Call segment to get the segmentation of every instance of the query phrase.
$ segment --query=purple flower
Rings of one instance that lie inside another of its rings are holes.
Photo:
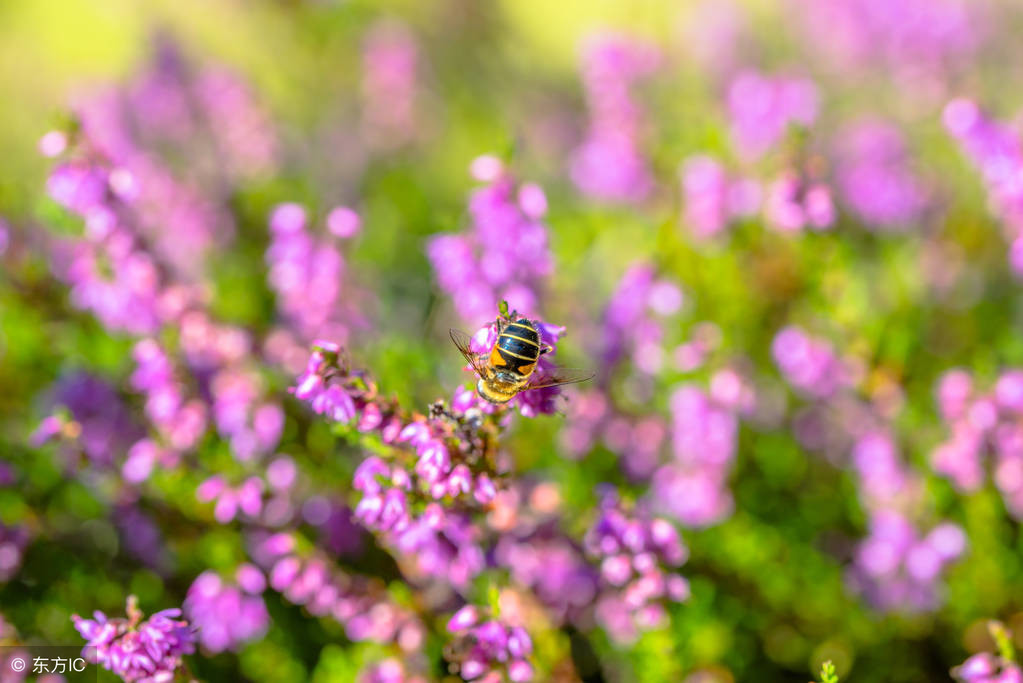
[[[112,386],[98,377],[84,373],[71,373],[59,379],[54,385],[46,402],[51,407],[64,407],[77,425],[77,439],[86,455],[96,464],[111,465],[115,456],[127,451],[133,442],[143,435],[142,429]],[[52,420],[46,423],[45,433],[53,432],[56,426]]]
[[[585,140],[574,152],[570,168],[571,178],[580,191],[593,198],[614,202],[638,202],[647,196],[653,187],[653,180],[641,151],[642,112],[631,91],[635,83],[652,72],[660,58],[652,46],[624,36],[605,34],[590,37],[582,49],[582,74],[591,119]]]
[[[766,76],[749,69],[735,77],[729,87],[727,99],[734,145],[739,154],[748,159],[757,159],[769,150],[786,132],[790,125],[811,126],[816,119],[818,107],[818,96],[816,86],[809,79]]]
[[[215,572],[207,571],[199,575],[189,589],[183,608],[190,621],[197,629],[196,636],[200,644],[207,650],[214,653],[226,650],[236,650],[244,643],[261,638],[269,626],[270,618],[262,599],[259,595],[247,595],[236,587],[225,582]],[[262,579],[258,569],[249,565],[244,573],[251,588],[259,588],[266,581],[258,581],[253,571]]]
[[[1019,247],[1023,230],[1023,184],[1019,180],[1023,167],[1023,146],[1016,131],[1009,126],[994,120],[984,114],[975,102],[964,99],[956,99],[945,107],[943,118],[946,129],[956,139],[979,172],[986,186],[991,210],[1007,224],[1009,237],[1013,241],[1009,254],[1009,261],[1017,275],[1023,275],[1023,251]]]
[[[660,371],[664,352],[662,346],[664,332],[662,319],[678,312],[684,300],[684,294],[672,280],[658,278],[652,266],[644,263],[631,265],[619,281],[605,309],[603,320],[603,357],[607,365],[613,365],[629,353],[635,366],[647,374],[655,375]]]
[[[793,171],[786,171],[767,188],[764,204],[764,214],[768,225],[780,232],[791,233],[799,232],[806,228],[818,231],[830,229],[835,220],[835,213],[830,189],[823,183],[808,181]]]
[[[436,235],[428,241],[427,252],[439,285],[451,297],[460,316],[475,325],[492,318],[499,300],[506,300],[512,308],[521,311],[535,311],[540,287],[553,268],[548,245],[548,228],[541,221],[546,209],[546,200],[539,186],[529,183],[518,186],[497,158],[481,157],[472,165],[487,185],[473,192],[468,205],[473,227],[469,233]],[[510,240],[517,245],[513,251],[506,248]]]
[[[883,508],[872,513],[869,536],[858,545],[855,565],[850,572],[851,583],[878,609],[915,612],[933,610],[939,605],[940,575],[946,566],[959,557],[965,549],[964,537],[958,538],[963,532],[953,525],[945,524],[924,538],[920,538],[917,531],[906,517],[894,510]]]
[[[788,381],[797,389],[811,396],[822,398],[826,398],[832,395],[849,381],[841,363],[830,344],[824,340],[810,336],[798,327],[790,326],[781,330],[774,338],[771,349],[775,361]]]
[[[734,220],[755,214],[761,203],[761,187],[756,181],[730,178],[722,164],[710,156],[701,155],[687,158],[681,166],[681,183],[684,206],[683,222],[697,242],[714,238],[727,229]]]
[[[394,21],[381,21],[372,26],[368,32],[363,45],[363,65],[361,89],[363,109],[363,126],[371,143],[378,148],[391,149],[413,141],[419,131],[417,103],[419,51],[413,35],[407,27]]]
[[[71,616],[75,627],[88,642],[82,653],[87,660],[113,672],[127,682],[153,683],[170,679],[182,661],[182,655],[194,653],[195,633],[187,620],[177,618],[182,612],[178,609],[164,610],[153,615],[147,620],[143,620],[144,614],[138,609],[135,597],[130,596],[127,603],[128,618],[109,619],[101,612],[94,612],[94,619],[84,619],[76,615]]]
[[[300,204],[284,203],[276,206],[269,218],[271,240],[265,255],[268,266],[267,279],[277,298],[278,310],[286,326],[279,332],[293,344],[304,344],[321,337],[346,340],[353,326],[362,324],[362,315],[357,311],[363,294],[344,280],[346,265],[336,240],[309,231],[306,210]],[[359,217],[345,207],[337,207],[327,217],[327,227],[330,232],[340,237],[352,237],[358,229]]]
[[[812,3],[792,2],[791,6],[796,20],[803,23],[807,37],[817,53],[830,59],[843,73],[852,74],[870,67],[884,70],[885,76],[918,96],[941,85],[940,79],[956,65],[969,64],[971,55],[980,44],[984,33],[982,5],[964,0],[893,0],[886,2],[871,0],[825,0]]]
[[[687,551],[674,527],[666,520],[628,512],[615,493],[609,493],[601,502],[598,517],[584,538],[584,547],[590,556],[600,561],[602,594],[597,603],[596,617],[612,638],[620,642],[628,642],[634,638],[637,629],[644,630],[659,624],[662,619],[664,602],[685,600],[688,596],[688,582],[672,570],[687,560]]]
[[[653,478],[654,496],[660,508],[688,526],[704,526],[717,523],[731,514],[732,500],[726,481],[737,446],[738,413],[752,407],[752,392],[733,371],[719,371],[712,382],[712,393],[708,394],[694,385],[683,384],[674,391],[671,402],[673,421],[672,438],[674,461],[660,468]]]
[[[837,182],[845,202],[869,227],[889,230],[909,227],[920,215],[927,202],[926,190],[911,168],[906,148],[900,133],[894,125],[876,122],[862,122],[842,132],[839,137]]]
[[[505,670],[510,681],[531,681],[533,676],[533,668],[527,659],[532,653],[532,642],[527,632],[519,626],[513,626],[499,619],[483,619],[484,610],[472,605],[465,605],[448,621],[448,630],[454,634],[456,642],[464,643],[465,647],[454,647],[450,650],[456,657],[452,664],[456,666],[463,680],[491,680],[480,677],[486,674],[501,681],[500,672]]]

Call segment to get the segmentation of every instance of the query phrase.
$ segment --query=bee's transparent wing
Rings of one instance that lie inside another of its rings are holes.
[[[479,354],[474,353],[471,349],[471,337],[467,334],[459,330],[454,329],[450,329],[449,334],[453,342],[476,373],[478,375],[482,377],[487,377],[487,366],[483,357]]]
[[[535,378],[526,388],[529,389],[534,389],[581,382],[591,379],[595,376],[594,372],[588,369],[570,368],[562,368],[558,367],[546,371],[541,375]]]

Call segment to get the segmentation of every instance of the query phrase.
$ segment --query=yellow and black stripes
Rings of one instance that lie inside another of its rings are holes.
[[[538,332],[531,322],[525,319],[521,319],[508,325],[503,329],[491,354],[491,364],[495,366],[518,374],[527,377],[534,371],[538,359],[541,354],[541,346]]]

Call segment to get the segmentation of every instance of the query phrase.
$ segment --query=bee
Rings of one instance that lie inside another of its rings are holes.
[[[479,395],[488,402],[496,404],[505,404],[520,392],[534,389],[584,381],[592,378],[595,374],[585,370],[562,368],[545,369],[536,375],[538,362],[541,356],[550,352],[553,348],[541,342],[537,323],[524,318],[498,319],[498,339],[489,354],[476,354],[471,349],[469,335],[458,330],[450,330],[451,339],[479,377],[476,388]]]

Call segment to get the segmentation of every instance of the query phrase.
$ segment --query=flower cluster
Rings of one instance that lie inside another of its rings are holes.
[[[637,202],[645,198],[653,189],[653,181],[641,148],[643,113],[631,91],[637,81],[651,74],[661,60],[658,51],[652,46],[621,35],[604,34],[591,37],[582,50],[582,74],[590,115],[590,121],[585,139],[574,152],[570,168],[571,179],[583,194],[597,199],[616,202]]]
[[[926,95],[934,90],[947,71],[968,61],[983,36],[981,13],[982,3],[971,3],[966,0],[895,0],[882,5],[869,0],[826,0],[808,5],[797,2],[790,3],[795,19],[803,24],[807,37],[817,53],[831,60],[843,73],[851,74],[870,66],[883,69],[901,86],[911,86],[909,92]]]
[[[697,155],[685,159],[681,167],[681,184],[684,207],[682,218],[684,225],[696,241],[706,241],[720,235],[735,221],[755,215],[761,206],[763,190],[759,182],[748,178],[738,177],[730,173],[721,162],[708,155]]]
[[[292,534],[279,533],[270,535],[262,534],[254,536],[252,554],[257,563],[267,570],[269,586],[280,593],[290,603],[304,606],[312,615],[332,619],[342,625],[348,638],[354,641],[367,640],[380,643],[395,642],[403,651],[414,652],[421,649],[425,635],[423,626],[412,612],[392,602],[379,579],[342,572],[323,554],[297,551],[296,539]]]
[[[761,176],[729,172],[721,161],[705,154],[690,157],[682,164],[683,224],[697,242],[705,241],[723,232],[732,222],[762,212],[764,223],[770,228],[782,233],[799,233],[805,229],[820,231],[829,229],[837,219],[831,187],[825,182],[819,157],[801,140],[796,140],[793,149],[797,154],[787,156],[783,169],[768,181]],[[759,160],[777,145],[793,125],[808,129],[817,120],[818,96],[816,86],[809,79],[767,76],[751,69],[736,73],[730,84],[727,95],[732,145],[738,157],[748,166]]]
[[[680,311],[684,298],[681,289],[669,279],[657,276],[654,268],[641,262],[630,267],[619,281],[606,306],[603,318],[603,347],[602,355],[605,366],[613,366],[627,357],[631,360],[631,365],[650,375],[655,375],[661,370],[664,362],[664,319]]]
[[[598,517],[584,538],[584,546],[588,554],[600,562],[601,593],[596,605],[596,618],[613,638],[620,642],[630,642],[637,637],[637,629],[646,630],[662,624],[666,620],[665,603],[688,600],[690,591],[688,581],[673,570],[687,559],[687,550],[680,540],[677,531],[668,521],[639,514],[630,515],[614,492],[605,495],[600,504]]]
[[[132,387],[145,397],[145,413],[162,441],[175,451],[184,452],[193,448],[207,429],[207,409],[205,403],[197,398],[186,400],[188,389],[175,369],[168,355],[155,339],[147,338],[138,342],[132,351],[136,366],[130,379]],[[134,463],[129,469],[134,480],[144,479],[152,468],[156,446],[152,441],[146,441],[152,445],[129,455],[129,462]]]
[[[1000,375],[992,390],[985,392],[977,390],[971,374],[958,369],[946,372],[938,384],[937,395],[940,412],[949,429],[949,438],[935,448],[931,455],[932,467],[939,473],[947,477],[963,492],[975,491],[983,485],[985,477],[984,455],[990,452],[994,457],[991,477],[1001,493],[1008,511],[1017,519],[1023,518],[1023,429],[1020,425],[1020,417],[1023,413],[1023,371],[1008,369]]]
[[[582,548],[558,527],[561,499],[558,487],[545,482],[531,486],[524,484],[498,492],[486,523],[498,536],[493,553],[494,564],[507,569],[512,580],[520,586],[527,587],[557,620],[583,622],[596,597],[599,578],[598,571],[586,557]]]
[[[483,552],[477,544],[478,531],[465,516],[447,510],[439,502],[427,502],[418,516],[409,510],[409,496],[421,506],[425,496],[412,490],[413,482],[406,469],[398,465],[390,468],[377,457],[369,457],[361,463],[355,474],[353,486],[364,494],[355,511],[355,517],[366,526],[380,534],[403,555],[414,559],[416,573],[445,580],[455,587],[464,587],[484,566]],[[461,464],[454,468],[446,480],[430,487],[430,496],[436,498],[452,498],[471,493],[477,503],[486,503],[494,496],[494,487],[487,474],[480,474],[473,488],[473,477],[467,465]],[[440,446],[446,454],[447,446]]]
[[[344,256],[329,239],[318,238],[309,232],[307,211],[296,203],[284,203],[275,207],[269,218],[271,240],[266,252],[269,284],[276,294],[278,310],[288,326],[279,331],[274,341],[277,347],[301,347],[316,338],[329,338],[348,342],[350,322],[356,318],[358,293],[352,291],[341,297],[345,268]],[[358,215],[347,207],[337,207],[329,213],[326,220],[328,229],[336,238],[351,238],[359,231],[360,223]]]
[[[451,663],[452,670],[457,672],[463,680],[481,683],[498,683],[503,680],[502,671],[513,683],[533,680],[533,668],[529,661],[533,648],[532,641],[524,628],[506,623],[499,618],[486,618],[484,610],[474,605],[466,605],[456,612],[448,622],[447,628],[454,636],[454,643],[448,647],[446,656]]]
[[[868,227],[884,230],[896,230],[906,228],[919,218],[928,202],[927,190],[912,168],[904,140],[899,130],[893,123],[874,121],[863,121],[849,127],[840,136],[839,148],[836,152],[837,164],[837,185],[846,204]]]
[[[30,534],[26,528],[18,526],[11,527],[0,523],[0,582],[5,582],[12,578],[18,571],[22,564],[25,549],[30,539]]]
[[[751,160],[759,158],[777,143],[787,131],[790,125],[809,127],[816,120],[818,109],[818,95],[816,86],[809,79],[766,76],[751,69],[737,74],[729,86],[727,100],[732,136],[735,148],[742,157]]]
[[[236,575],[237,585],[226,582],[214,571],[206,571],[199,575],[192,584],[183,605],[183,610],[189,621],[197,629],[196,637],[204,649],[214,654],[226,650],[235,650],[245,643],[263,637],[269,625],[269,616],[261,595],[266,586],[266,580],[261,571],[253,565],[247,564],[239,566]]]
[[[160,39],[152,67],[127,88],[102,91],[81,100],[75,109],[90,148],[112,164],[106,181],[115,194],[130,203],[137,236],[153,244],[152,252],[178,274],[198,275],[211,248],[225,242],[233,232],[233,219],[224,205],[229,196],[225,191],[239,180],[264,174],[276,166],[276,135],[262,106],[254,100],[243,83],[222,67],[210,67],[193,73],[172,42]],[[94,229],[116,228],[116,214],[91,212]],[[44,153],[61,150],[52,140],[42,148]],[[176,168],[186,158],[188,167]],[[55,180],[51,177],[51,194]]]
[[[138,438],[142,435],[143,430],[115,388],[98,376],[82,372],[72,372],[58,379],[50,390],[46,402],[52,414],[44,420],[35,433],[34,440],[39,443],[57,436],[73,440],[93,465],[108,466]]]
[[[418,674],[410,673],[405,663],[397,658],[389,657],[364,668],[359,674],[358,683],[426,683],[428,679]]]
[[[414,38],[406,27],[393,21],[385,21],[374,25],[367,35],[363,47],[363,64],[361,89],[363,112],[363,127],[374,146],[392,148],[414,140],[418,132],[417,100],[419,51]]]
[[[988,625],[988,630],[993,638],[998,650],[998,655],[987,652],[980,652],[969,657],[960,665],[952,669],[951,673],[954,678],[963,683],[1023,683],[1023,670],[1017,662],[1012,640],[1012,634],[1001,622],[991,621]]]
[[[1023,145],[1017,132],[1010,126],[995,120],[983,112],[975,102],[967,99],[955,99],[946,106],[943,115],[943,121],[946,129],[959,143],[966,155],[978,170],[986,187],[990,210],[1004,222],[1007,238],[1011,241],[1009,263],[1017,275],[1023,275],[1023,184],[1020,179],[1023,168]]]
[[[687,526],[700,527],[720,522],[731,514],[733,501],[726,481],[737,449],[739,415],[749,413],[756,403],[753,388],[733,369],[723,369],[715,373],[711,380],[709,392],[693,384],[684,384],[676,388],[671,398],[673,459],[656,471],[653,480],[653,493],[658,506]]]
[[[250,518],[257,518],[262,510],[263,506],[263,482],[259,477],[253,476],[249,477],[236,487],[229,486],[222,475],[214,475],[201,483],[196,490],[196,497],[201,502],[207,503],[215,500],[214,517],[220,524],[229,524],[240,511]]]
[[[883,610],[931,611],[940,605],[939,582],[942,571],[965,551],[965,536],[962,530],[954,524],[944,523],[934,527],[926,536],[921,536],[908,519],[898,511],[881,509],[871,516],[869,536],[859,544],[855,557],[856,566],[850,574],[853,586],[864,593],[870,603]]]
[[[469,212],[472,222],[471,232],[460,234],[441,234],[430,238],[426,251],[441,289],[451,296],[456,310],[463,319],[475,325],[490,318],[500,300],[507,300],[514,310],[536,311],[543,281],[552,271],[552,262],[548,244],[548,229],[542,221],[547,211],[547,201],[542,189],[534,183],[517,183],[501,161],[494,156],[483,156],[472,161],[471,172],[475,179],[487,184],[471,193]]]
[[[901,463],[895,444],[889,435],[881,431],[870,431],[861,436],[852,448],[851,460],[859,478],[861,497],[870,517],[870,535],[858,545],[855,557],[855,566],[850,573],[851,583],[865,594],[868,600],[877,607],[888,610],[900,609],[914,611],[933,610],[939,602],[939,579],[944,569],[966,550],[966,535],[959,526],[948,522],[937,524],[924,537],[914,526],[909,515],[910,511],[919,506],[923,493],[923,483],[919,474]]]
[[[858,543],[848,575],[849,584],[879,610],[916,612],[934,610],[942,603],[941,577],[944,570],[967,550],[964,530],[950,522],[937,523],[925,534],[926,491],[921,473],[902,462],[889,427],[902,402],[886,382],[875,379],[871,401],[861,400],[854,392],[866,372],[854,358],[841,358],[829,343],[810,336],[798,327],[786,327],[776,336],[773,345],[774,358],[791,385],[815,403],[797,413],[793,424],[796,436],[805,447],[823,451],[834,460],[847,457],[857,477],[861,503],[869,519],[869,535]]]
[[[153,333],[164,318],[157,264],[147,251],[140,247],[138,238],[120,217],[121,201],[127,194],[126,187],[135,183],[128,172],[94,161],[83,159],[63,162],[52,170],[47,185],[50,196],[61,205],[85,221],[85,239],[63,240],[54,247],[54,263],[56,274],[70,286],[70,301],[76,307],[93,313],[108,328],[136,334]]]
[[[182,662],[182,655],[193,654],[196,637],[193,629],[186,620],[179,619],[181,611],[175,608],[157,612],[147,619],[138,607],[136,597],[130,596],[127,602],[127,618],[110,619],[100,611],[95,612],[92,619],[84,619],[76,615],[71,616],[76,629],[88,641],[82,655],[89,661],[113,672],[127,682],[154,683],[171,679]]]
[[[575,394],[568,412],[568,421],[561,434],[561,441],[566,450],[565,455],[574,459],[582,458],[599,442],[620,457],[623,470],[633,480],[647,480],[659,463],[662,446],[668,437],[668,428],[664,419],[657,415],[633,416],[616,409],[610,396],[600,391],[586,391]]]
[[[840,390],[853,384],[853,379],[850,375],[851,371],[826,340],[809,335],[802,329],[796,326],[788,326],[779,331],[774,338],[771,348],[773,358],[788,382],[799,391],[813,398],[825,399],[834,395]]]
[[[818,231],[830,229],[835,220],[835,211],[830,188],[824,183],[790,169],[785,171],[767,187],[764,200],[764,216],[768,226],[782,233],[796,233],[806,229]]]

